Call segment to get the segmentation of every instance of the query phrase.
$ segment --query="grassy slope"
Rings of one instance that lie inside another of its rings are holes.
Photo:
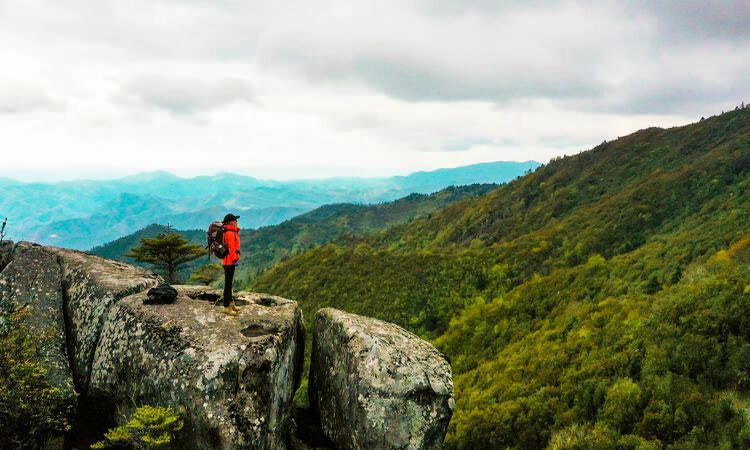
[[[345,245],[330,245],[298,255],[268,271],[255,284],[255,288],[298,299],[308,315],[321,306],[334,306],[391,320],[435,341],[453,362],[458,405],[447,441],[453,448],[572,448],[707,448],[750,444],[750,423],[742,412],[732,407],[750,386],[750,295],[746,236],[750,229],[750,110],[740,110],[674,129],[646,129],[572,157],[555,160],[529,175],[482,196],[453,204],[434,214]]]

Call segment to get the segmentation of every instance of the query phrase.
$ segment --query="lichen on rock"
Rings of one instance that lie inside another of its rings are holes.
[[[143,305],[144,291],[123,299],[112,308],[106,321],[92,366],[90,394],[106,397],[115,402],[121,413],[137,404],[151,404],[184,407],[187,415],[186,426],[182,438],[194,448],[238,448],[271,449],[284,448],[291,421],[292,400],[299,379],[301,359],[304,350],[302,316],[296,303],[281,298],[248,293],[237,293],[238,303],[242,305],[238,317],[225,316],[213,302],[221,294],[213,289],[191,286],[176,286],[179,295],[173,304]]]
[[[65,299],[65,312],[73,373],[78,391],[85,393],[88,389],[90,369],[99,337],[109,310],[116,302],[128,295],[145,290],[158,284],[159,279],[156,275],[141,268],[77,251],[52,247],[46,247],[57,256],[62,275],[62,292]]]
[[[429,343],[393,324],[333,309],[327,308],[317,312],[313,324],[312,358],[308,391],[312,408],[317,408],[323,433],[341,449],[438,449],[442,444],[454,406],[451,368],[444,356]]]
[[[16,312],[23,312],[22,319],[31,332],[38,338],[37,342],[40,360],[46,369],[46,377],[50,385],[60,389],[61,396],[73,407],[76,401],[74,383],[70,371],[66,340],[65,323],[63,311],[64,303],[61,287],[62,282],[60,270],[55,254],[44,247],[26,242],[20,242],[15,247],[13,254],[0,274],[0,316]]]

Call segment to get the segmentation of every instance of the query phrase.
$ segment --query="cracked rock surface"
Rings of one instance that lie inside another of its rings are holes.
[[[318,410],[323,433],[340,449],[438,449],[442,444],[454,406],[451,368],[444,356],[428,342],[394,324],[333,309],[327,308],[317,312],[313,324],[312,357],[308,390],[312,407]]]
[[[6,265],[0,274],[0,321],[2,316],[14,312],[20,312],[22,320],[36,338],[40,353],[38,356],[47,370],[46,377],[51,386],[59,388],[65,402],[74,407],[76,402],[75,389],[68,358],[64,316],[61,273],[56,254],[41,246],[25,242],[21,242],[14,246],[4,246]]]
[[[72,250],[47,247],[57,255],[61,270],[63,286],[62,292],[65,300],[65,310],[73,376],[79,391],[84,393],[88,391],[90,369],[94,355],[108,311],[116,302],[128,295],[145,290],[156,285],[159,281],[157,276],[141,268]]]
[[[302,314],[295,302],[272,296],[240,292],[235,295],[241,310],[237,317],[225,316],[214,302],[222,294],[217,290],[192,286],[175,286],[179,294],[174,304],[144,305],[145,292],[126,297],[113,307],[106,321],[92,367],[90,393],[114,399],[120,413],[136,404],[144,403],[184,407],[188,419],[182,438],[195,448],[236,448],[275,449],[284,448],[291,423],[292,401],[299,380],[304,348]]]
[[[225,316],[214,302],[222,296],[218,290],[192,286],[177,286],[178,297],[175,303],[167,305],[143,305],[148,289],[158,284],[161,278],[143,269],[81,252],[22,242],[15,245],[5,240],[0,245],[0,322],[8,313],[22,311],[22,318],[34,335],[43,337],[39,356],[47,370],[48,381],[65,395],[70,406],[74,408],[80,394],[114,405],[118,420],[135,407],[145,404],[183,408],[187,424],[181,436],[185,448],[232,448],[285,449],[291,423],[293,395],[299,383],[303,363],[304,333],[301,311],[295,302],[274,296],[241,292],[236,293],[236,302],[243,307],[238,317]]]

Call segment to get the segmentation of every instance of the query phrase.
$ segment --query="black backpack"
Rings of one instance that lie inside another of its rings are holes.
[[[207,247],[209,251],[209,260],[212,252],[217,258],[223,258],[227,256],[228,250],[224,238],[224,223],[219,221],[220,222],[214,222],[209,225],[207,233]]]

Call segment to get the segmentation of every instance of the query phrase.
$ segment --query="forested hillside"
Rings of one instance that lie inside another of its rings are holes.
[[[741,109],[675,129],[648,128],[571,157],[560,158],[483,196],[453,204],[436,213],[351,242],[317,248],[287,260],[262,275],[252,287],[299,300],[307,316],[321,306],[333,306],[394,321],[435,342],[453,363],[457,405],[447,440],[450,448],[750,448],[750,129],[750,109]]]
[[[473,185],[449,187],[432,194],[413,194],[394,201],[371,205],[346,203],[326,205],[277,225],[241,232],[243,262],[238,271],[238,277],[246,283],[251,281],[261,272],[282,259],[320,245],[331,242],[356,240],[359,236],[382,230],[390,226],[409,222],[413,219],[426,216],[446,206],[466,199],[478,197],[498,187],[496,184],[473,184]]]
[[[395,201],[369,205],[346,203],[326,205],[277,225],[241,231],[242,253],[243,261],[236,274],[237,285],[242,288],[265,269],[284,258],[316,246],[337,240],[348,241],[365,234],[427,215],[446,206],[464,199],[478,197],[498,187],[496,184],[475,184],[466,186],[450,187],[431,194],[413,194]],[[124,256],[132,248],[138,245],[143,237],[151,238],[167,230],[165,226],[154,224],[104,245],[91,249],[93,254],[134,264],[138,262]],[[178,233],[193,243],[205,244],[205,230],[182,230]],[[207,258],[201,258],[190,263],[180,274],[185,280],[188,274],[198,267],[209,262]],[[240,217],[241,224],[245,217]]]

